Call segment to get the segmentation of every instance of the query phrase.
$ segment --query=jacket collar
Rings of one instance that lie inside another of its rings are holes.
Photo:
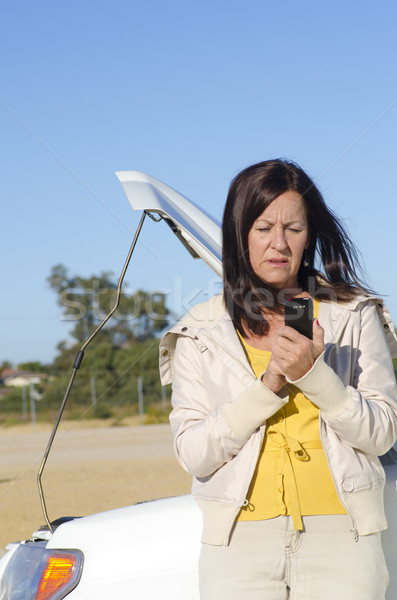
[[[349,302],[344,303],[332,302],[327,303],[325,302],[320,303],[319,316],[319,320],[325,327],[325,343],[336,342],[339,338],[342,331],[349,317],[349,313],[356,312],[359,307],[366,303],[373,303],[377,311],[392,357],[397,359],[397,338],[391,316],[385,304],[383,299],[375,295],[367,294],[357,296]]]
[[[162,375],[163,383],[169,383],[171,379],[173,355],[177,337],[183,335],[195,339],[201,351],[209,349],[218,355],[222,362],[226,363],[234,369],[241,369],[241,376],[252,378],[253,373],[246,358],[244,350],[224,305],[222,295],[213,296],[209,301],[197,305],[163,336],[160,345],[160,370]],[[355,297],[352,301],[344,303],[330,302],[320,302],[319,319],[325,330],[325,345],[336,344],[349,318],[349,314],[356,311],[359,306],[367,302],[374,302],[393,358],[397,358],[397,338],[391,318],[382,299],[368,294]]]
[[[222,295],[216,295],[206,302],[197,305],[178,322],[174,327],[170,329],[168,333],[191,335],[195,336],[198,331],[204,330],[213,334],[222,345],[230,344],[230,350],[236,351],[240,350],[244,353],[240,342],[232,324],[231,319],[224,304]],[[369,294],[363,294],[357,296],[348,302],[320,302],[319,321],[325,325],[326,333],[325,343],[337,342],[351,311],[355,312],[360,305],[367,302],[374,302],[393,358],[397,358],[397,337],[390,314],[387,309],[382,298]]]

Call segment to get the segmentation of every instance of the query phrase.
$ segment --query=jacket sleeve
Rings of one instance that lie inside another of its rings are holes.
[[[369,300],[361,309],[361,327],[356,359],[352,366],[351,385],[345,385],[336,373],[324,360],[324,354],[319,357],[311,370],[300,379],[292,382],[319,408],[326,425],[332,429],[341,440],[352,447],[372,455],[381,455],[387,452],[395,442],[397,437],[397,386],[391,357],[380,320],[373,302]]]
[[[288,395],[283,396],[275,394],[266,388],[259,379],[253,381],[241,394],[233,398],[233,390],[230,390],[232,401],[220,406],[209,397],[208,387],[203,381],[201,352],[192,338],[179,337],[175,347],[172,399],[173,410],[169,416],[174,438],[174,446],[177,457],[183,468],[196,477],[207,477],[239,453],[254,431],[288,401]]]

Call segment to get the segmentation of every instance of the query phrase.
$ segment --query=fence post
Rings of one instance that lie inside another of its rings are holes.
[[[32,382],[30,385],[30,400],[31,414],[32,426],[33,430],[35,429],[36,421],[36,411],[34,393],[34,386]]]
[[[145,424],[144,423],[144,405],[143,392],[142,377],[138,375],[137,379],[138,397],[138,405],[141,425]]]
[[[95,376],[91,376],[90,380],[91,386],[91,406],[94,407],[96,403],[96,387]]]
[[[22,386],[21,390],[22,394],[22,418],[23,422],[26,422],[27,420],[27,386]]]
[[[161,386],[161,392],[162,408],[162,412],[165,413],[166,411],[166,400],[167,402],[166,393],[166,388],[165,386]]]

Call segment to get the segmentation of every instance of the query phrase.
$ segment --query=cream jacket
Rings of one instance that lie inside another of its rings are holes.
[[[163,384],[173,383],[171,422],[176,454],[183,468],[193,475],[192,492],[203,513],[203,542],[215,545],[227,545],[235,518],[244,502],[264,438],[266,420],[288,402],[288,384],[277,394],[270,391],[254,375],[221,297],[216,295],[207,302],[197,305],[163,337],[160,346],[160,371]],[[325,332],[325,351],[306,375],[293,383],[320,409],[320,435],[337,491],[352,520],[352,532],[357,537],[387,528],[383,507],[384,471],[377,457],[387,452],[397,439],[397,389],[391,357],[397,356],[397,342],[390,316],[379,298],[362,296],[349,303],[320,303],[318,319]]]

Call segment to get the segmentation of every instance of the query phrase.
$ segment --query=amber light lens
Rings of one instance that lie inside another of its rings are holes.
[[[74,575],[77,564],[77,559],[73,554],[61,553],[55,553],[48,557],[46,565],[43,571],[38,584],[35,600],[49,600],[54,597],[55,594],[70,582]]]

